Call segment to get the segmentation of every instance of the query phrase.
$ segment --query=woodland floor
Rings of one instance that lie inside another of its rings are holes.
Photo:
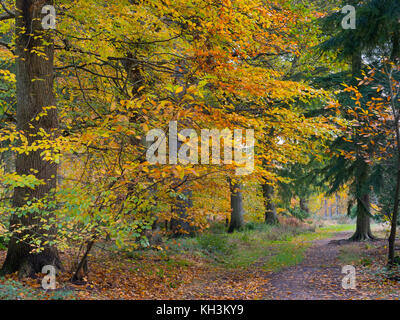
[[[90,264],[91,272],[85,285],[72,285],[69,281],[71,274],[66,272],[58,276],[58,290],[54,293],[47,293],[40,289],[41,278],[18,280],[16,274],[0,279],[0,299],[166,299],[251,299],[262,300],[277,299],[288,300],[292,299],[309,300],[366,299],[400,299],[400,282],[388,280],[384,270],[386,247],[386,240],[372,242],[354,243],[339,240],[348,238],[352,233],[346,231],[327,234],[314,233],[312,237],[297,236],[287,241],[279,241],[265,254],[243,267],[227,267],[225,260],[214,264],[203,256],[183,254],[166,254],[165,250],[155,254],[141,254],[129,257],[123,257],[107,253],[97,254]],[[289,265],[271,269],[268,263],[282,251],[289,244],[293,245],[292,249],[302,252],[300,261],[292,261]],[[343,265],[355,265],[357,286],[355,290],[344,290],[341,285],[344,276],[341,272]],[[5,251],[0,251],[0,264],[5,256]],[[64,253],[63,261],[67,261],[68,254]]]
[[[239,272],[235,270],[229,272],[225,271],[215,272],[199,278],[186,288],[185,292],[192,292],[192,294],[184,294],[178,299],[198,299],[202,297],[208,299],[214,298],[237,299],[288,300],[337,300],[382,299],[400,299],[400,286],[398,282],[386,280],[379,276],[379,271],[369,264],[367,256],[368,249],[375,249],[376,253],[385,248],[386,240],[375,241],[371,246],[367,243],[355,243],[337,240],[347,240],[353,234],[350,232],[340,232],[327,239],[314,240],[311,245],[305,252],[303,261],[297,265],[285,268],[276,272],[266,272],[259,268],[261,261],[246,270]],[[341,273],[343,265],[347,263],[352,263],[356,268],[357,285],[355,290],[342,288],[342,280],[345,275]],[[352,255],[355,248],[360,248],[361,253]],[[346,261],[347,255],[350,255],[355,261]],[[366,261],[368,268],[363,265]]]

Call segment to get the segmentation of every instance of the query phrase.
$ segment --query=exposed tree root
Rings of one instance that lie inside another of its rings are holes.
[[[353,236],[348,239],[348,240],[353,242],[368,241],[375,241],[380,240],[371,234],[373,233],[367,232],[369,233],[362,233],[356,232]]]

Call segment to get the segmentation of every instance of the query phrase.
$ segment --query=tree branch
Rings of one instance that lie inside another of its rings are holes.
[[[12,52],[13,54],[13,50],[12,50],[10,45],[9,44],[4,42],[0,40],[0,46],[2,46],[6,48]]]
[[[10,15],[7,13],[2,13],[4,14],[0,14],[0,21],[2,21],[14,18],[16,16]]]
[[[12,11],[7,8],[4,2],[4,0],[0,0],[0,4],[1,6],[6,12],[9,17],[10,18],[6,18],[3,20],[13,18],[15,17],[15,12]]]

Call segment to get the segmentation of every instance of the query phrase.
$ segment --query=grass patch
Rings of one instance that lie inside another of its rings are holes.
[[[231,255],[235,251],[236,247],[236,243],[232,242],[227,234],[206,234],[196,238],[197,241],[201,249],[206,251],[212,254],[227,255]]]
[[[376,249],[380,244],[373,244],[358,242],[354,242],[356,243],[351,243],[342,245],[339,251],[339,255],[338,257],[341,262],[349,265],[358,264],[366,266],[370,266],[373,262],[372,258],[369,256],[369,252]]]
[[[362,256],[359,243],[356,243],[352,244],[347,244],[342,246],[339,251],[339,255],[338,257],[340,261],[344,264],[348,265],[352,265],[359,262],[361,260]]]
[[[131,253],[131,257],[139,263],[146,256],[159,261],[166,266],[168,270],[178,267],[187,267],[198,263],[198,258],[211,265],[230,269],[247,268],[256,266],[268,271],[276,271],[282,268],[296,265],[303,260],[305,251],[311,244],[315,240],[331,237],[334,233],[353,230],[355,225],[332,225],[316,230],[306,225],[299,226],[289,225],[267,225],[263,223],[249,223],[240,231],[228,235],[224,230],[224,226],[214,226],[206,233],[190,238],[169,239],[165,244],[165,250],[160,251],[152,250]]]
[[[293,265],[300,262],[303,257],[304,249],[305,245],[297,243],[293,241],[295,237],[304,233],[309,233],[310,231],[304,228],[280,225],[276,226],[261,225],[253,230],[247,230],[235,233],[231,235],[231,239],[236,245],[235,253],[225,259],[224,263],[227,267],[234,268],[247,268],[255,264],[267,270],[276,270],[283,267]]]
[[[258,224],[252,223],[245,226],[241,231],[230,234],[222,233],[207,233],[191,238],[175,240],[170,240],[167,245],[168,249],[163,255],[173,254],[199,256],[208,260],[211,264],[222,267],[234,269],[239,268],[246,268],[255,265],[267,270],[276,270],[280,268],[297,264],[303,259],[305,249],[310,245],[301,240],[296,242],[296,237],[303,236],[307,234],[313,234],[309,227],[303,226],[276,225],[272,226],[261,223]]]
[[[279,248],[279,253],[271,258],[272,259],[267,260],[263,267],[267,270],[276,271],[282,268],[287,267],[293,266],[301,262],[304,258],[304,253],[308,246],[303,243],[298,244],[292,243],[287,244],[281,244]]]
[[[332,225],[324,227],[323,227],[319,229],[321,233],[327,233],[338,232],[355,231],[355,225],[353,224],[340,224],[338,225]]]
[[[299,236],[296,240],[301,241],[309,241],[325,239],[330,237],[336,233],[340,232],[344,232],[353,231],[355,227],[353,227],[355,226],[350,224],[348,225],[332,225],[325,227],[320,228],[314,233],[310,233],[304,234]]]

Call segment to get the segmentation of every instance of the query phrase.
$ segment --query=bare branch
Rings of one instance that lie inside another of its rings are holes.
[[[10,45],[7,43],[0,40],[0,46],[2,46],[6,48],[12,52],[13,53],[14,53]]]
[[[4,2],[4,0],[0,0],[0,4],[2,7],[6,12],[10,18],[14,18],[15,16],[15,12],[12,11],[7,8]]]
[[[8,20],[14,18],[14,16],[11,16],[7,13],[2,13],[4,14],[0,14],[0,21]]]

